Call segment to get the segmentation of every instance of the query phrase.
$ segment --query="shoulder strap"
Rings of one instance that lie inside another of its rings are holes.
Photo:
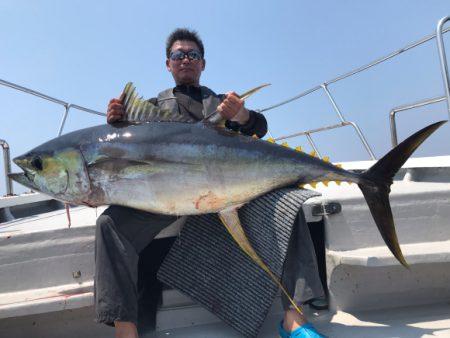
[[[205,117],[213,113],[217,110],[218,105],[221,103],[221,99],[219,95],[218,95],[213,91],[207,87],[201,85],[200,89],[201,89],[203,105],[203,116]]]

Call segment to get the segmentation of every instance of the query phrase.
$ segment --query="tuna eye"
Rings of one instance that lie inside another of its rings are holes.
[[[31,165],[36,169],[40,171],[43,170],[43,164],[42,160],[38,155],[31,160]]]

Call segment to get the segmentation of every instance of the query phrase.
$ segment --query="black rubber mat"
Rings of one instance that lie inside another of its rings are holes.
[[[215,214],[193,216],[189,218],[158,272],[158,280],[188,295],[242,334],[246,337],[256,337],[277,293],[278,287],[259,266],[254,263],[239,248]],[[253,247],[273,273],[280,279],[290,237],[298,211],[305,200],[318,194],[309,190],[289,188],[272,192],[257,199],[238,210],[241,222]]]

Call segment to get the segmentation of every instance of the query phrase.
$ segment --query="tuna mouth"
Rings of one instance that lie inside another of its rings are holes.
[[[31,189],[32,190],[41,192],[45,194],[49,194],[50,189],[49,191],[47,188],[40,187],[34,183],[35,174],[26,170],[22,173],[12,173],[8,174],[8,177],[20,184]],[[69,180],[67,170],[66,172],[66,181],[63,183],[65,184],[62,188],[62,189],[59,193],[63,194],[67,191],[69,183]]]
[[[29,177],[30,174],[28,173],[11,173],[7,176],[16,182],[25,186],[29,188],[34,190],[38,190],[36,185],[34,184],[33,180],[34,179]]]

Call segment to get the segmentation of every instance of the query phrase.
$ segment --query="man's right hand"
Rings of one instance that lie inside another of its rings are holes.
[[[108,105],[107,114],[107,123],[113,123],[119,121],[123,119],[125,115],[125,109],[123,103],[123,98],[122,96],[119,98],[115,98],[111,99]]]

